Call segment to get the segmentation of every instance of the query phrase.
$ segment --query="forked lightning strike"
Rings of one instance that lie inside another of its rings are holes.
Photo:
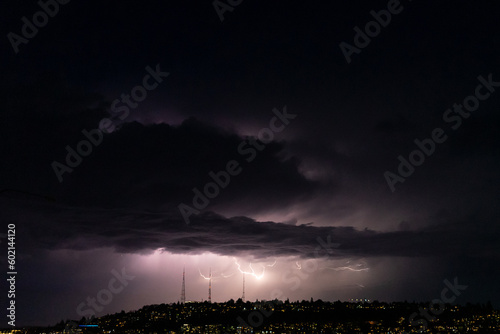
[[[225,275],[224,274],[224,273],[219,274],[221,275],[213,276],[212,274],[212,281],[213,279],[224,278],[228,278],[234,275],[235,274]],[[210,277],[208,277],[202,274],[200,269],[198,269],[199,271],[200,276],[204,279],[206,280],[210,280]]]
[[[254,269],[253,268],[251,262],[249,265],[250,270],[251,268],[251,272],[242,271],[241,266],[237,261],[235,258],[235,264],[236,264],[238,268],[237,268],[241,273],[246,274],[253,276],[259,280],[263,278],[265,271],[265,267],[266,266],[262,265],[262,273],[259,275],[256,274]]]

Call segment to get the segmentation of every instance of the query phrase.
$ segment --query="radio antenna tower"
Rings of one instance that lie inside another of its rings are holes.
[[[243,273],[243,290],[242,297],[242,301],[245,302],[245,273]]]
[[[182,285],[181,296],[181,304],[184,304],[186,299],[185,292],[185,268],[184,266],[183,271]]]
[[[209,276],[209,285],[208,298],[208,302],[211,303],[211,284],[212,278],[211,269],[210,267]]]

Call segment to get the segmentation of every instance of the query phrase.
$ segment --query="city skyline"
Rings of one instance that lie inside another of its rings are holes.
[[[387,303],[375,301],[371,302],[325,302],[321,300],[314,300],[295,302],[276,300],[244,303],[240,299],[221,303],[198,302],[146,305],[137,310],[112,314],[96,318],[76,320],[62,320],[53,326],[24,329],[19,329],[19,333],[44,333],[48,331],[53,334],[78,332],[103,333],[113,330],[118,333],[133,333],[159,330],[170,334],[181,333],[197,333],[201,332],[214,333],[280,333],[284,331],[288,333],[315,333],[319,332],[334,333],[382,333],[393,332],[405,334],[410,333],[418,333],[424,330],[462,333],[472,332],[483,333],[496,333],[500,327],[500,312],[492,307],[490,303],[482,304],[468,304],[464,306],[446,304],[430,306],[423,303],[395,302]],[[13,333],[8,330],[0,333]]]

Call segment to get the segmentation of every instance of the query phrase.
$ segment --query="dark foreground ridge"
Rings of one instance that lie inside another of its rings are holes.
[[[240,299],[221,303],[193,302],[153,305],[146,306],[136,311],[118,313],[91,319],[83,318],[79,321],[63,321],[52,327],[5,330],[0,333],[186,333],[374,333],[500,333],[500,311],[493,309],[491,303],[460,305],[399,302],[324,302],[320,300],[295,302],[275,300],[271,301],[244,302]]]

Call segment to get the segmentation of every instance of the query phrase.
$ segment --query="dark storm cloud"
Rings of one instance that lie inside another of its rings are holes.
[[[238,147],[245,139],[233,134],[191,119],[176,127],[162,124],[158,125],[144,126],[137,123],[128,124],[118,131],[110,135],[105,135],[103,142],[71,175],[65,175],[63,198],[71,202],[109,206],[124,206],[156,208],[175,206],[181,202],[190,203],[194,194],[192,189],[196,188],[202,191],[205,184],[210,181],[209,172],[218,172],[225,169],[228,161],[235,160],[239,162],[243,170],[240,175],[233,177],[226,189],[222,189],[220,196],[214,199],[214,203],[221,201],[228,203],[246,202],[261,205],[284,205],[311,193],[315,187],[314,182],[307,181],[297,170],[297,161],[293,159],[283,159],[280,154],[284,147],[283,143],[269,143],[264,150],[259,153],[254,161],[247,162],[248,155],[238,154]],[[273,193],[267,192],[272,187]],[[64,157],[59,154],[61,161]]]
[[[83,159],[80,165],[62,175],[64,181],[60,184],[52,166],[53,160],[65,165],[68,153],[66,146],[76,149],[78,142],[88,139],[81,133],[96,128],[102,118],[108,116],[109,104],[100,96],[70,84],[62,78],[53,73],[32,83],[14,83],[10,89],[1,93],[5,97],[10,96],[1,126],[4,142],[1,155],[10,163],[0,167],[5,178],[2,188],[49,194],[60,202],[82,205],[92,205],[104,207],[133,207],[154,209],[175,207],[182,202],[190,203],[194,195],[192,189],[196,187],[202,191],[205,184],[210,181],[209,172],[224,170],[228,161],[237,160],[243,169],[242,174],[232,178],[230,184],[212,204],[243,205],[260,208],[282,206],[310,196],[318,185],[306,179],[298,172],[299,159],[284,156],[285,142],[272,141],[248,163],[249,154],[240,154],[237,147],[248,139],[227,130],[190,118],[177,127],[164,124],[144,126],[138,123],[127,123],[111,134],[105,134],[101,144],[93,147],[91,154]],[[16,127],[22,125],[22,132]],[[269,111],[269,118],[274,115]]]
[[[152,212],[122,209],[107,210],[91,208],[66,207],[37,200],[29,201],[3,197],[1,210],[5,221],[15,223],[19,234],[32,253],[42,249],[56,250],[61,249],[84,250],[111,247],[120,253],[147,253],[162,248],[172,253],[195,254],[205,252],[233,256],[251,256],[258,258],[295,255],[307,258],[327,255],[341,258],[385,256],[404,257],[445,257],[478,256],[498,261],[500,250],[497,240],[500,235],[500,229],[485,231],[479,216],[470,217],[471,221],[448,221],[413,231],[378,232],[366,229],[360,230],[350,227],[319,227],[270,222],[259,222],[247,217],[228,218],[209,212],[193,217],[190,225],[186,225],[178,212]]]

